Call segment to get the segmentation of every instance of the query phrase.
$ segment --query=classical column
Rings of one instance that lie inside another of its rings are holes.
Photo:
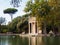
[[[28,24],[29,26],[29,35],[30,33],[30,23]]]
[[[37,23],[37,34],[38,32],[38,21]]]
[[[35,22],[32,22],[32,34],[35,34],[36,32],[35,26]]]

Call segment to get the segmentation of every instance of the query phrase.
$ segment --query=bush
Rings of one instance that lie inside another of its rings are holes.
[[[6,33],[9,31],[7,29],[2,29],[4,30],[1,32]]]

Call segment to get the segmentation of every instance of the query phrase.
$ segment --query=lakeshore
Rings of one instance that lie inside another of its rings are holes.
[[[18,35],[22,37],[37,37],[46,36],[50,37],[48,36],[60,36],[60,34],[55,35],[45,34],[0,34],[0,36],[2,36],[9,35],[7,36],[13,35],[11,36],[16,35]]]

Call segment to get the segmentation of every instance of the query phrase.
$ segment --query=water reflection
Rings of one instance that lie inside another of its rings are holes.
[[[0,45],[60,45],[60,37],[26,37],[14,36],[0,36]]]
[[[60,40],[60,37],[43,37],[43,39],[44,45],[60,45],[60,42],[59,44]]]
[[[26,37],[23,38],[19,36],[0,36],[0,45],[28,45],[28,38]]]
[[[29,37],[29,45],[42,45],[42,37]]]
[[[31,37],[31,42],[30,40],[31,44],[32,45],[36,45],[36,37]]]

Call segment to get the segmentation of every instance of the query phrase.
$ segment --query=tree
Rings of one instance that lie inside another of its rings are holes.
[[[1,27],[1,24],[5,22],[5,18],[1,17],[0,18],[0,33],[2,29]]]
[[[13,5],[13,7],[19,7],[20,6],[20,2],[23,0],[11,0],[11,5]]]
[[[10,30],[8,30],[8,26],[6,25],[1,25],[1,31],[0,32],[2,33],[6,33]]]
[[[30,16],[35,16],[37,18],[38,24],[39,29],[37,30],[41,30],[42,24],[43,22],[44,24],[44,28],[45,26],[44,30],[46,30],[46,16],[49,15],[51,8],[46,1],[45,3],[44,0],[39,1],[41,0],[34,0],[34,2],[31,1],[31,0],[29,1],[28,1],[26,6],[24,10],[26,12],[28,12],[32,15]]]
[[[18,22],[22,21],[21,20],[21,17],[20,16],[15,18],[8,24],[9,32],[14,32],[14,33],[18,32],[17,27]]]
[[[1,17],[0,18],[0,26],[4,21],[5,23],[5,18]]]
[[[38,21],[38,27],[42,27],[42,24],[44,26],[44,29],[42,28],[43,29],[43,31],[46,31],[47,26],[49,28],[49,26],[51,26],[52,30],[55,30],[56,27],[58,27],[58,26],[55,26],[59,24],[60,25],[59,23],[60,23],[59,20],[60,20],[60,18],[59,19],[57,17],[59,17],[60,13],[59,13],[60,11],[59,10],[60,10],[60,8],[57,6],[56,0],[53,0],[53,3],[52,0],[51,0],[51,2],[47,1],[46,2],[44,0],[40,1],[39,0],[34,0],[34,2],[31,2],[31,0],[27,2],[27,4],[24,10],[25,12],[29,12],[31,14],[31,16],[35,16],[37,18],[37,21]],[[58,16],[57,16],[58,15]],[[58,22],[57,21],[58,21]],[[60,26],[59,26],[60,27]]]
[[[24,32],[27,33],[28,33],[28,18],[29,14],[26,14],[21,17],[21,21],[19,23],[18,21],[17,28],[20,33]]]
[[[13,13],[14,15],[18,10],[14,8],[8,8],[3,11],[5,15],[6,14],[10,14],[11,18],[11,21],[13,17]]]
[[[22,33],[23,31],[27,33],[28,31],[28,16],[30,15],[26,14],[22,16],[23,17],[19,16],[17,17],[12,20],[13,21],[8,24],[9,30],[9,32],[18,33]]]

